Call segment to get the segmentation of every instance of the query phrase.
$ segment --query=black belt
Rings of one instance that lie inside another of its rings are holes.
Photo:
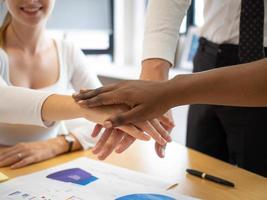
[[[219,44],[212,42],[203,37],[200,37],[199,41],[199,45],[198,49],[201,51],[206,53],[217,57],[217,59],[227,59],[225,58],[230,57],[235,60],[236,60],[236,63],[233,64],[240,64],[239,53],[239,45],[231,44],[227,43]],[[264,48],[265,52],[265,55],[267,55],[267,47]]]

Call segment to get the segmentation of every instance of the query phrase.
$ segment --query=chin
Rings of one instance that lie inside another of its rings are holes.
[[[25,25],[31,28],[42,27],[46,24],[44,21],[40,21],[42,22],[38,21],[36,22],[29,22],[25,23]]]

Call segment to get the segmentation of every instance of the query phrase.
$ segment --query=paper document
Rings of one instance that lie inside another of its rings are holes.
[[[178,194],[178,193],[175,189],[167,191],[166,188],[172,184],[170,182],[162,180],[157,177],[153,177],[139,172],[133,171],[83,157],[64,164],[28,175],[18,177],[9,181],[0,184],[0,199],[3,200],[151,200],[149,199],[158,200],[193,200],[194,198]]]

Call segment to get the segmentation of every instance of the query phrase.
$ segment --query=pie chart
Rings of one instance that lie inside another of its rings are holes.
[[[114,200],[176,200],[172,197],[166,196],[165,195],[155,194],[130,194],[132,195],[128,195],[126,196],[120,197]]]

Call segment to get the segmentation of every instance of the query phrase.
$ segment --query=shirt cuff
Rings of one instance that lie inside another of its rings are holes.
[[[91,137],[91,134],[94,128],[94,124],[89,122],[88,123],[88,124],[73,128],[69,130],[70,133],[76,137],[76,138],[80,143],[84,150],[89,150],[87,149],[94,147],[97,141],[97,138],[95,138]]]
[[[155,34],[151,35],[147,35],[147,37],[144,41],[143,55],[142,60],[150,59],[155,58],[159,58],[168,61],[173,67],[174,63],[175,57],[178,41],[178,36],[177,38],[173,38],[169,36],[165,36],[160,34]]]

